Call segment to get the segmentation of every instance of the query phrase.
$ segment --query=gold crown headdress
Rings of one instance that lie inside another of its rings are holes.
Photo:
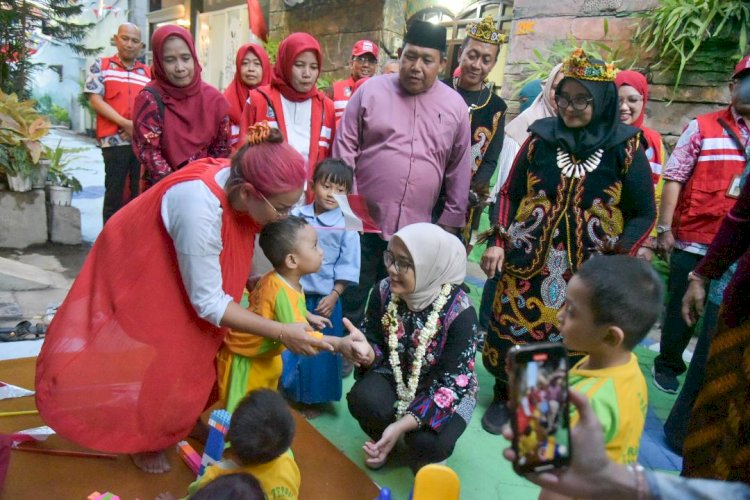
[[[564,76],[591,81],[608,82],[614,81],[618,70],[613,64],[609,63],[600,64],[591,61],[582,48],[577,48],[570,56],[563,61],[562,72]]]
[[[467,36],[482,42],[489,43],[495,45],[499,45],[507,42],[507,36],[497,30],[494,20],[492,16],[486,16],[482,21],[476,24],[472,23],[467,26]]]

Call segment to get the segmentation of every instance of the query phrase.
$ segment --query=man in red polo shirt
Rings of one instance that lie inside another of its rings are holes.
[[[350,98],[353,93],[356,82],[362,78],[370,77],[375,75],[377,68],[379,50],[378,46],[374,42],[367,40],[360,40],[353,46],[352,53],[352,57],[350,63],[350,78],[333,83],[331,96],[334,102],[335,109],[336,123],[338,123],[342,116]]]
[[[105,191],[103,207],[103,217],[104,223],[130,199],[136,196],[139,192],[140,165],[132,149],[130,142],[133,131],[133,106],[136,95],[150,80],[150,69],[136,59],[143,47],[140,29],[132,23],[124,23],[119,26],[117,34],[112,38],[118,54],[97,59],[89,69],[84,90],[92,107],[97,114],[96,132],[98,143],[102,150],[105,168]],[[129,196],[125,194],[126,181],[129,188]]]

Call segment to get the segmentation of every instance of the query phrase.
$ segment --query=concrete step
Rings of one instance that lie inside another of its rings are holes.
[[[41,269],[35,266],[26,264],[13,260],[0,257],[0,290],[10,291],[40,290],[50,288],[68,287],[69,281],[61,274]]]

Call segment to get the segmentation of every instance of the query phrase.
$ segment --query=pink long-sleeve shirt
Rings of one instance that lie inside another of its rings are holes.
[[[402,227],[418,222],[430,222],[433,208],[443,187],[446,195],[445,207],[438,222],[446,226],[461,227],[465,224],[471,169],[469,114],[463,99],[452,89],[437,80],[429,90],[416,95],[408,94],[399,83],[398,73],[371,78],[353,95],[347,106],[335,139],[332,156],[354,166],[357,192],[366,198],[373,217],[381,229],[383,238],[387,240]]]

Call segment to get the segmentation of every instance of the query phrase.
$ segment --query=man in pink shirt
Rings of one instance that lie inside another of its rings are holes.
[[[398,73],[370,78],[351,98],[338,128],[333,148],[333,157],[341,159],[354,167],[357,192],[366,198],[372,215],[382,230],[382,235],[366,234],[361,237],[362,258],[359,285],[349,287],[343,297],[344,315],[356,324],[360,322],[369,291],[373,284],[387,274],[381,257],[391,236],[402,227],[418,222],[431,222],[433,208],[442,190],[445,194],[445,207],[436,222],[448,231],[458,234],[465,223],[471,168],[469,115],[463,99],[450,88],[436,79],[446,64],[446,29],[442,27],[414,20],[405,36]]]

